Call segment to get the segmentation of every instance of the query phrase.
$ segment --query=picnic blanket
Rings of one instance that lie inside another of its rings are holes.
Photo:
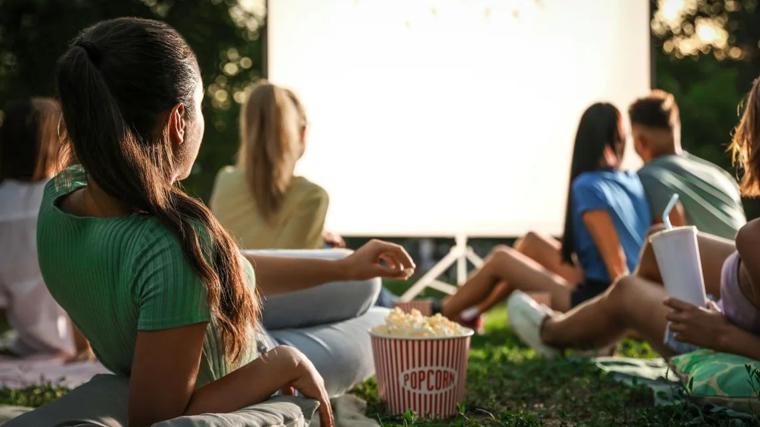
[[[596,366],[617,381],[632,386],[645,385],[653,391],[655,406],[673,404],[679,399],[677,395],[679,380],[669,369],[667,362],[663,358],[647,359],[642,359],[613,356],[608,357],[598,357],[593,359]]]
[[[72,389],[77,387],[88,381],[96,375],[109,372],[100,362],[85,362],[65,363],[63,358],[51,355],[40,355],[20,359],[7,356],[0,356],[0,387],[16,389],[34,385],[51,384],[60,385]]]
[[[631,386],[645,386],[652,390],[655,406],[683,404],[687,397],[680,379],[669,366],[667,361],[661,358],[649,359],[641,359],[613,356],[615,357],[597,357],[592,360],[598,368],[607,373],[615,380]],[[710,405],[704,409],[713,412],[723,414],[732,418],[752,420],[751,415],[718,405]]]

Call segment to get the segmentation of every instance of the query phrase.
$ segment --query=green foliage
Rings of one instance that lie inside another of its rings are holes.
[[[207,124],[204,144],[192,174],[184,183],[189,192],[208,200],[216,171],[233,160],[238,138],[237,129],[239,105],[234,98],[241,99],[243,89],[263,75],[263,44],[258,31],[263,22],[263,11],[244,10],[236,0],[119,0],[0,0],[0,91],[0,108],[11,99],[35,95],[54,95],[53,74],[55,61],[65,49],[69,40],[84,28],[100,20],[121,16],[139,16],[165,20],[184,35],[198,56],[206,88],[204,111]],[[695,28],[697,18],[719,17],[730,32],[729,45],[719,53],[711,49],[692,57],[665,53],[663,45],[685,35],[686,30],[666,31],[654,37],[654,86],[674,92],[682,110],[684,142],[687,149],[734,172],[724,151],[737,120],[736,106],[760,68],[760,24],[760,9],[756,0],[735,0],[730,8],[725,0],[699,0],[696,10],[684,16],[684,22]],[[739,59],[729,60],[724,51],[732,47],[741,48],[743,53]],[[760,207],[748,203],[750,217],[760,214]]]
[[[622,356],[634,358],[647,359],[660,357],[647,342],[639,341],[630,339],[626,339],[619,344],[616,351]]]
[[[686,149],[696,155],[718,164],[733,174],[737,174],[726,152],[733,130],[738,121],[738,106],[750,88],[760,69],[760,10],[757,0],[698,0],[693,10],[685,10],[679,25],[661,32],[655,32],[653,39],[654,61],[654,86],[673,93],[681,109],[683,140]],[[683,55],[671,46],[678,46],[679,40],[692,37],[699,21],[705,19],[714,19],[729,35],[725,47],[706,45],[691,55]],[[755,200],[744,200],[745,208],[748,218],[760,217],[760,204]],[[730,55],[732,48],[741,54]]]
[[[695,58],[676,59],[660,53],[656,56],[657,66],[657,86],[674,94],[681,110],[682,128],[682,141],[685,149],[700,157],[707,159],[731,171],[734,170],[726,153],[726,149],[730,141],[732,131],[738,120],[737,113],[737,106],[746,89],[739,91],[737,87],[737,69],[725,67],[723,63],[710,56],[703,56]]]
[[[389,416],[379,398],[375,378],[371,379],[355,388],[352,392],[367,401],[368,415],[385,426],[416,426],[420,427],[447,426],[457,427],[498,426],[582,425],[593,426],[624,425],[645,426],[674,425],[729,425],[734,426],[751,425],[752,420],[734,418],[723,410],[712,410],[699,407],[686,399],[687,387],[682,390],[682,403],[671,406],[654,407],[651,391],[645,387],[629,387],[614,381],[585,359],[568,359],[548,361],[537,356],[534,351],[525,347],[509,330],[505,307],[500,307],[490,312],[486,320],[487,334],[474,337],[469,361],[466,399],[458,407],[456,416],[448,420],[428,421],[409,410],[400,417]],[[46,384],[17,390],[0,389],[0,404],[37,407],[63,396],[68,390],[60,385]],[[647,353],[642,346],[631,342],[620,346],[623,355],[631,357]],[[760,389],[760,371],[747,368],[750,381]],[[755,414],[755,423],[760,420]]]
[[[49,384],[31,386],[19,389],[0,388],[0,404],[9,405],[33,407],[38,407],[58,399],[67,393],[68,389],[60,385]]]
[[[184,1],[162,0],[0,0],[0,108],[12,99],[31,96],[55,96],[54,72],[56,60],[65,50],[70,40],[83,29],[101,20],[124,16],[136,16],[163,20],[176,28],[186,39],[197,55],[206,91],[203,107],[206,124],[204,144],[191,175],[184,183],[189,192],[207,200],[216,172],[221,166],[231,163],[238,145],[237,126],[239,106],[234,97],[240,100],[244,89],[262,75],[263,45],[257,28],[263,24],[262,12],[243,9],[236,0],[202,0]]]

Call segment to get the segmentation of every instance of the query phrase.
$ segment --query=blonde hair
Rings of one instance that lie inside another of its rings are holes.
[[[732,141],[728,148],[732,156],[734,164],[739,166],[743,170],[743,175],[740,181],[740,186],[743,196],[760,196],[760,87],[760,77],[754,81],[752,88],[743,104],[743,112],[739,123],[734,130]]]
[[[243,169],[247,183],[261,214],[266,220],[270,220],[280,207],[292,179],[294,168],[299,156],[299,146],[301,135],[306,125],[306,115],[301,103],[292,91],[272,84],[265,80],[260,82],[253,88],[241,110],[240,119],[240,145],[238,153],[238,166]]]

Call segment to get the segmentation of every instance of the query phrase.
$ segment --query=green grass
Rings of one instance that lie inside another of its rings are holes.
[[[69,390],[65,387],[59,385],[49,384],[44,384],[18,389],[0,388],[0,404],[8,405],[34,407],[38,407],[57,399],[66,394]]]
[[[558,426],[584,425],[591,426],[629,425],[638,426],[683,425],[695,426],[708,425],[740,426],[745,425],[760,425],[760,418],[755,418],[755,423],[730,418],[724,413],[711,413],[691,404],[685,398],[682,404],[669,407],[654,407],[650,389],[642,387],[629,387],[614,381],[587,361],[580,359],[567,359],[548,361],[537,356],[534,351],[524,346],[509,329],[506,311],[503,306],[488,313],[486,320],[486,333],[472,339],[465,401],[460,406],[458,415],[452,419],[440,421],[421,420],[410,412],[399,418],[388,415],[378,397],[375,380],[369,380],[352,391],[368,402],[368,415],[386,426]],[[16,390],[0,389],[0,404],[36,407],[63,396],[68,390],[58,385],[48,384]],[[656,355],[647,344],[627,339],[618,349],[619,354],[631,357],[655,357]],[[760,399],[760,371],[751,375],[756,380]]]
[[[646,387],[631,387],[615,382],[585,359],[567,359],[548,361],[536,355],[534,351],[524,346],[509,329],[506,310],[501,307],[489,313],[486,320],[486,334],[473,337],[468,372],[466,400],[459,408],[459,415],[449,420],[431,422],[419,419],[411,412],[402,417],[393,417],[388,415],[378,397],[376,383],[372,379],[353,391],[368,402],[368,415],[386,426],[554,426],[577,425],[599,426],[622,425],[650,426],[671,425],[752,425],[737,419],[729,419],[725,413],[708,413],[688,402],[670,407],[654,407],[652,392]],[[633,357],[652,357],[656,355],[647,344],[628,340],[618,348],[618,354]]]

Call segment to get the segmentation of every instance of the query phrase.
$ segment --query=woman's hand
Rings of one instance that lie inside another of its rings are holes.
[[[673,310],[665,316],[671,323],[670,327],[674,334],[674,337],[680,341],[719,351],[726,351],[723,341],[733,327],[714,302],[709,301],[705,307],[698,307],[674,298],[669,298],[663,303]]]
[[[285,346],[281,346],[274,349],[280,353],[280,357],[290,357],[295,365],[297,374],[295,379],[282,387],[281,390],[284,394],[293,395],[295,390],[299,391],[304,397],[316,400],[320,403],[319,411],[320,415],[320,426],[329,427],[334,427],[334,419],[329,398],[324,385],[324,380],[308,358],[295,348]]]
[[[347,280],[365,280],[376,277],[383,277],[401,279],[407,279],[414,273],[415,265],[410,256],[402,246],[395,244],[378,240],[371,240],[346,258],[339,261],[345,269]]]

